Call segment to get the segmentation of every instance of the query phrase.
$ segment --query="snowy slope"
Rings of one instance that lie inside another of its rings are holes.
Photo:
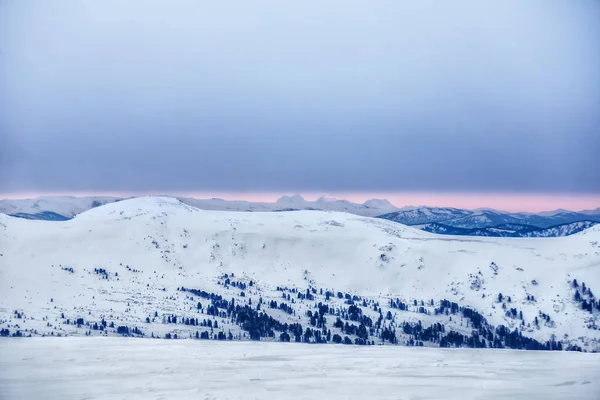
[[[344,212],[357,215],[381,218],[420,228],[431,232],[461,235],[489,236],[490,231],[505,230],[502,226],[522,226],[522,230],[532,231],[536,229],[553,228],[547,232],[540,232],[540,236],[560,236],[574,233],[591,225],[590,222],[600,222],[600,215],[594,210],[583,211],[578,213],[564,210],[558,210],[536,214],[524,213],[510,213],[487,209],[468,210],[452,208],[426,207],[408,207],[398,208],[386,200],[372,199],[360,204],[325,196],[313,201],[306,200],[300,195],[282,196],[275,203],[217,199],[177,198],[184,203],[205,210],[260,212],[307,210]],[[50,220],[63,220],[102,204],[123,200],[115,197],[66,197],[42,197],[35,199],[13,200],[0,200],[0,212],[27,219]],[[572,224],[580,228],[574,230],[567,226],[557,230],[558,225]]]
[[[475,238],[436,235],[384,220],[360,217],[345,213],[304,211],[272,213],[240,213],[200,210],[171,198],[138,198],[97,207],[65,222],[32,221],[0,215],[0,328],[18,329],[39,334],[83,334],[91,328],[65,325],[65,319],[84,318],[87,323],[109,318],[119,324],[138,327],[148,336],[179,332],[179,336],[188,337],[198,328],[162,323],[168,314],[208,317],[194,306],[199,299],[177,289],[182,286],[219,294],[240,304],[263,302],[263,310],[279,320],[309,326],[306,311],[325,298],[320,290],[359,296],[363,314],[375,321],[380,314],[372,309],[378,304],[384,316],[390,310],[395,320],[382,322],[395,329],[399,343],[410,339],[402,333],[401,323],[422,321],[424,326],[439,322],[466,335],[472,331],[467,320],[455,315],[435,315],[434,310],[445,299],[479,311],[494,326],[503,325],[512,330],[518,328],[523,335],[543,342],[552,338],[588,349],[599,349],[600,331],[593,328],[599,313],[584,311],[574,297],[573,280],[586,283],[591,290],[600,294],[600,228],[594,227],[570,237],[537,239]],[[315,288],[315,301],[299,299],[296,292],[282,292],[296,297],[292,315],[265,307],[269,301],[281,301],[282,293],[277,286],[297,289],[301,293]],[[245,332],[225,318],[219,318],[220,329],[242,336]],[[224,273],[247,285],[245,289],[224,285]],[[399,299],[411,306],[405,311],[390,308],[389,299]],[[508,317],[504,308],[517,308],[523,315],[523,320]],[[333,298],[329,300],[330,307],[347,308],[344,299]],[[542,314],[551,317],[535,326],[534,319],[542,320]],[[328,316],[328,327],[335,333],[331,325],[336,317]]]
[[[598,224],[598,222],[590,221],[580,221],[546,228],[525,233],[524,236],[529,237],[552,237],[569,236],[571,235],[592,227]]]
[[[600,214],[567,211],[559,210],[551,212],[535,214],[525,213],[511,213],[485,209],[469,210],[450,208],[421,207],[411,210],[401,210],[382,215],[378,217],[407,225],[418,226],[430,224],[439,224],[462,229],[475,229],[490,228],[500,225],[512,224],[517,225],[529,225],[539,228],[548,228],[561,225],[585,221],[600,222]]]
[[[579,212],[583,214],[594,215],[600,215],[600,207],[597,208],[592,210],[585,210]]]
[[[471,215],[471,211],[452,208],[422,207],[416,209],[393,212],[379,216],[379,218],[385,219],[407,225],[418,225],[431,223],[435,222],[440,223],[453,220]]]
[[[237,201],[231,201],[220,199],[207,199],[177,198],[184,203],[205,210],[242,211],[257,211],[261,212],[274,211],[309,210],[332,211],[346,212],[357,215],[374,217],[375,216],[394,211],[399,209],[386,200],[375,199],[367,200],[364,204],[359,204],[344,200],[340,200],[324,196],[314,201],[308,201],[298,194],[293,196],[284,196],[278,199],[275,203],[259,202]]]
[[[241,211],[267,212],[271,211],[304,210],[338,211],[367,216],[375,216],[399,210],[386,200],[372,199],[362,204],[353,203],[346,200],[339,200],[323,196],[315,201],[307,201],[299,195],[283,196],[274,203],[227,200],[215,198],[210,199],[178,198],[182,202],[204,210]],[[60,218],[47,217],[44,213],[54,213],[69,218],[100,205],[122,200],[122,198],[102,196],[83,197],[64,196],[60,197],[41,197],[34,199],[0,200],[0,213],[12,215],[17,214],[23,218],[36,219],[60,220]]]
[[[539,228],[529,225],[503,224],[492,227],[467,229],[463,228],[457,228],[452,226],[436,223],[414,226],[431,233],[468,236],[481,236],[504,237],[556,237],[569,236],[582,231],[599,223],[592,221],[579,221],[546,228]]]
[[[122,199],[115,197],[101,196],[83,197],[62,196],[58,197],[41,197],[34,199],[0,200],[0,213],[9,214],[25,214],[34,215],[45,212],[49,212],[58,214],[68,218],[90,209],[94,207],[108,203],[117,201]]]

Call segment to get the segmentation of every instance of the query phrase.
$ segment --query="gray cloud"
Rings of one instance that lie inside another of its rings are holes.
[[[275,1],[213,3],[193,1],[61,1],[17,1],[0,3],[0,192],[86,190],[191,190],[440,191],[508,191],[600,193],[600,45],[599,2],[509,1],[492,5],[479,1],[443,2],[353,1],[284,3]]]

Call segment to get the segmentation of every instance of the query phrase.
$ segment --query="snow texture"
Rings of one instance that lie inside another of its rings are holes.
[[[4,400],[39,399],[86,400],[103,399],[272,399],[395,399],[504,399],[549,400],[560,399],[597,400],[600,396],[600,354],[561,352],[534,352],[507,350],[442,349],[372,346],[366,347],[240,342],[169,341],[122,338],[41,338],[37,339],[8,339],[0,341],[0,398]]]

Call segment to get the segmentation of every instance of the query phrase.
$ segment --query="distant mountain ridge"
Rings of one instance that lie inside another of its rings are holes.
[[[297,194],[292,196],[283,196],[273,203],[240,201],[235,200],[231,201],[220,199],[199,199],[178,197],[178,199],[184,203],[201,209],[210,210],[237,211],[267,212],[274,211],[287,211],[306,210],[329,211],[345,212],[362,216],[375,217],[385,213],[390,213],[399,209],[386,200],[380,199],[371,199],[361,204],[329,197],[323,196],[314,201],[305,200],[301,195]]]
[[[548,236],[562,236],[574,233],[600,222],[600,208],[575,212],[563,209],[538,213],[512,213],[483,208],[474,210],[470,210],[448,207],[408,207],[398,208],[385,199],[370,199],[361,204],[325,196],[313,201],[306,200],[300,194],[280,197],[276,202],[254,202],[239,200],[210,199],[178,198],[183,203],[205,210],[251,212],[274,212],[308,210],[344,212],[361,216],[381,218],[440,234],[512,237],[527,236],[535,235]],[[119,201],[124,198],[104,196],[82,197],[64,196],[60,197],[42,197],[34,199],[0,200],[0,212],[20,218],[55,221],[69,219],[85,211],[102,205]]]
[[[413,210],[403,211],[397,211],[379,216],[380,218],[412,226],[432,224],[440,224],[456,228],[466,229],[491,228],[506,224],[527,225],[539,228],[549,228],[555,226],[585,221],[600,222],[600,214],[587,214],[569,211],[564,212],[531,214],[527,213],[506,213],[493,210],[468,210],[452,208],[421,207]]]
[[[433,233],[450,235],[473,236],[502,237],[557,237],[568,236],[582,231],[598,224],[598,222],[590,221],[580,221],[576,222],[568,223],[546,228],[540,228],[529,225],[504,224],[493,227],[467,229],[463,228],[458,228],[447,225],[436,223],[427,224],[421,227],[422,230]]]
[[[77,197],[71,196],[49,196],[30,199],[0,200],[0,213],[28,219],[55,220],[60,220],[56,218],[48,218],[50,213],[59,215],[64,218],[69,219],[76,215],[93,208],[106,204],[122,200],[122,198],[105,196]]]
[[[18,212],[20,213],[11,214],[9,215],[14,217],[32,220],[60,221],[65,221],[71,219],[69,218],[57,213],[49,211],[44,211],[34,214],[24,213]]]
[[[239,200],[226,200],[217,198],[207,199],[200,199],[181,197],[176,198],[184,203],[204,210],[227,211],[260,212],[306,210],[334,211],[345,212],[362,216],[375,217],[382,214],[400,210],[388,201],[381,199],[371,199],[361,204],[339,199],[323,196],[314,201],[310,201],[297,194],[292,196],[283,196],[273,203],[265,202],[254,202]],[[116,197],[97,196],[93,197],[79,197],[64,196],[60,197],[42,197],[34,199],[0,200],[0,213],[31,219],[47,219],[40,213],[47,212],[55,213],[67,218],[71,218],[92,208],[125,199]]]

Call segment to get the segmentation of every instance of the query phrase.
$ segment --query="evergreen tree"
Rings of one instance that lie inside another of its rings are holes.
[[[279,340],[282,342],[290,342],[290,335],[286,332],[281,332]]]

